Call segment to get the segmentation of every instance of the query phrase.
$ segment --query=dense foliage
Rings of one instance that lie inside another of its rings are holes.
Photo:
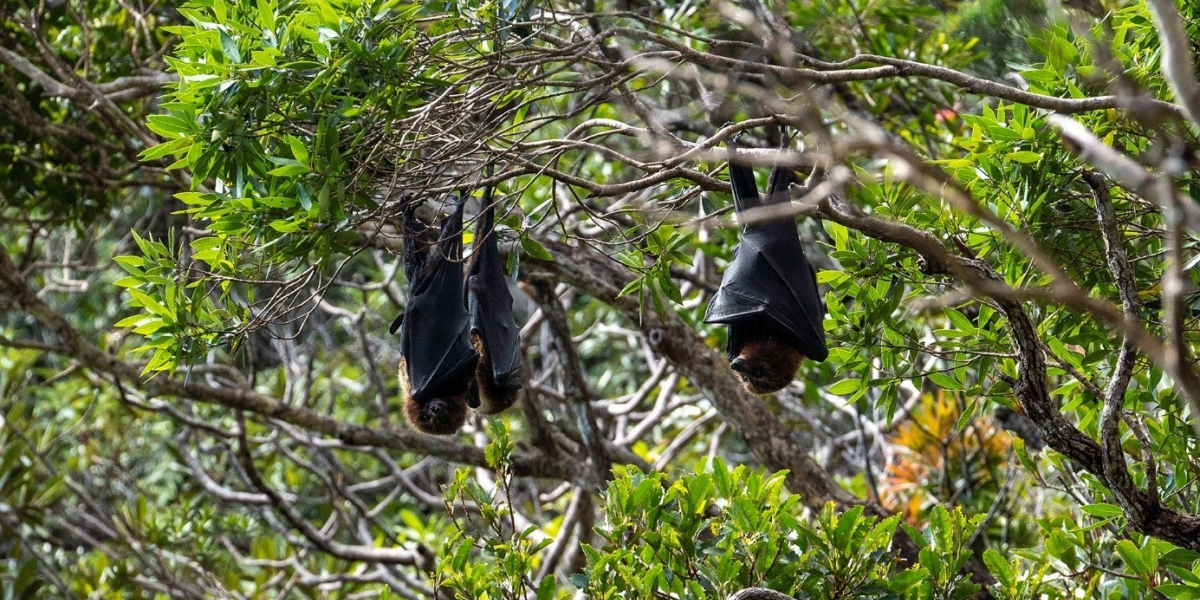
[[[399,0],[15,0],[0,10],[0,598],[723,598],[759,586],[799,598],[1200,598],[1200,499],[1197,275],[1200,4],[1165,0],[773,2],[612,1],[407,2]],[[498,189],[500,231],[518,302],[528,376],[520,407],[494,417],[474,416],[459,435],[435,438],[410,431],[401,417],[392,320],[407,304],[397,217],[413,203],[433,222],[453,193],[473,194],[470,217],[486,184]],[[737,136],[765,183],[766,165],[785,160],[808,180],[791,190],[798,228],[824,294],[831,355],[775,396],[743,392],[723,358],[725,328],[702,323],[706,305],[737,245],[722,144]]]

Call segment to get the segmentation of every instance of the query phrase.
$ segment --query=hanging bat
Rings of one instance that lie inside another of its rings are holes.
[[[724,274],[720,287],[708,305],[705,322],[728,324],[727,351],[731,368],[737,372],[746,389],[756,394],[773,393],[790,383],[804,358],[822,362],[828,355],[822,322],[825,310],[816,285],[815,274],[803,253],[793,217],[755,218],[751,213],[756,209],[787,202],[792,170],[782,166],[773,167],[765,201],[759,196],[752,169],[731,159],[729,165],[735,211],[742,225],[741,241],[735,251],[735,258]]]
[[[401,357],[399,363],[399,378],[405,394],[404,410],[408,423],[424,433],[442,435],[453,434],[465,423],[474,369],[477,359],[469,334],[470,316],[466,307],[462,260],[463,201],[460,197],[452,213],[442,221],[439,239],[431,253],[428,229],[414,215],[415,206],[404,213],[405,255],[405,272],[410,288],[407,310],[394,321],[390,329],[394,333],[399,328],[401,340]]]
[[[487,187],[485,192],[467,276],[468,304],[471,319],[470,330],[471,342],[479,357],[476,369],[476,381],[480,411],[486,414],[495,414],[513,405],[522,386],[519,331],[513,313],[513,299],[508,287],[494,229],[493,188]]]

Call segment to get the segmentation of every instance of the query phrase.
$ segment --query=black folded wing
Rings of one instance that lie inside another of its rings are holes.
[[[435,396],[444,385],[462,377],[463,370],[472,367],[476,355],[469,338],[469,316],[465,300],[462,257],[463,203],[460,199],[452,214],[442,220],[440,236],[435,251],[423,261],[405,261],[418,267],[410,275],[410,295],[407,308],[400,326],[401,355],[405,357],[411,389],[408,394],[418,401]],[[419,240],[408,239],[405,252],[419,252],[420,248],[407,248]]]
[[[729,166],[735,206],[743,231],[734,259],[724,274],[721,286],[710,302],[705,318],[705,322],[735,325],[755,322],[778,326],[777,334],[789,341],[809,359],[819,362],[825,360],[828,354],[822,323],[825,310],[817,288],[815,274],[804,255],[792,216],[757,216],[754,209],[786,202],[790,171],[782,167],[773,168],[766,202],[758,195],[751,167],[731,162]],[[741,352],[741,336],[731,331],[728,353],[732,359]]]
[[[472,259],[468,276],[468,305],[471,317],[471,331],[480,336],[485,350],[491,360],[495,385],[512,389],[521,388],[520,372],[521,368],[519,331],[513,312],[513,298],[509,290],[494,230],[494,213],[492,188],[487,188],[483,201],[483,209],[477,228]]]

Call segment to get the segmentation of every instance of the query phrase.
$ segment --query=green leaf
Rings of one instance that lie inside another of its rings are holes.
[[[173,139],[151,147],[143,151],[139,154],[139,158],[144,161],[153,161],[168,155],[184,154],[190,149],[191,141],[191,137],[182,137],[177,139]]]
[[[839,271],[829,270],[822,270],[817,275],[817,279],[818,283],[826,284],[832,282],[841,280],[847,277],[847,274]]]
[[[138,314],[132,315],[121,320],[114,324],[114,327],[119,328],[123,328],[132,327],[137,325],[147,318],[144,314],[140,313]]]
[[[1003,159],[1007,161],[1013,161],[1025,164],[1038,163],[1042,158],[1042,154],[1030,151],[1017,151],[1005,155]]]
[[[1118,517],[1123,516],[1123,512],[1119,506],[1107,503],[1095,503],[1082,506],[1081,509],[1084,513],[1094,516],[1106,518],[1111,517]]]
[[[173,316],[168,309],[147,294],[136,288],[127,288],[127,290],[133,298],[135,304],[144,308],[150,312],[168,319],[173,319]]]
[[[997,578],[1002,587],[1009,587],[1015,582],[1015,571],[1012,565],[1006,560],[995,550],[990,548],[985,550],[982,558],[989,571]]]
[[[553,574],[549,574],[543,578],[538,587],[536,596],[537,600],[553,600],[557,591],[556,578]]]
[[[114,257],[114,262],[123,267],[136,268],[144,267],[147,263],[143,257],[132,255],[123,255],[121,256]]]
[[[157,331],[166,325],[161,319],[150,319],[143,324],[133,329],[133,332],[140,335],[149,335]]]
[[[960,390],[963,386],[948,374],[941,372],[928,373],[928,379],[941,388],[949,391]]]
[[[1116,551],[1120,555],[1128,570],[1134,574],[1144,577],[1149,576],[1148,568],[1140,550],[1134,543],[1129,540],[1121,540],[1116,545]]]
[[[268,174],[281,177],[287,177],[309,173],[310,169],[306,166],[302,165],[284,165],[268,171]]]
[[[845,250],[849,236],[848,230],[845,226],[826,219],[822,224],[827,232],[835,242],[835,247],[839,250]]]
[[[301,140],[291,135],[287,135],[287,141],[295,159],[301,163],[307,164],[308,162],[309,156],[307,148]]]
[[[862,388],[862,381],[859,379],[845,379],[831,385],[827,390],[832,395],[844,396],[855,392]]]
[[[539,242],[528,235],[521,236],[521,245],[524,252],[531,257],[539,260],[543,260],[549,262],[553,262],[554,258],[548,250]]]
[[[645,282],[644,278],[639,277],[629,282],[619,293],[617,297],[620,298],[636,292],[642,288]]]
[[[948,317],[957,329],[967,332],[973,332],[977,329],[972,322],[964,315],[959,311],[949,307],[945,312]]]
[[[889,588],[893,591],[898,592],[902,592],[907,590],[914,585],[927,579],[929,575],[927,569],[917,568],[913,568],[896,574],[889,579]]]
[[[194,123],[186,121],[176,116],[167,114],[169,115],[152,115],[147,118],[147,125],[151,130],[168,139],[174,139],[193,131]]]
[[[234,64],[240,64],[242,61],[241,54],[238,48],[237,42],[225,32],[219,32],[222,50],[226,57]]]
[[[1200,600],[1200,586],[1192,585],[1170,584],[1166,584],[1153,588],[1158,592],[1169,598],[1176,600]]]
[[[1200,552],[1195,551],[1182,548],[1173,548],[1162,555],[1162,560],[1167,563],[1191,566],[1195,561],[1200,560]]]

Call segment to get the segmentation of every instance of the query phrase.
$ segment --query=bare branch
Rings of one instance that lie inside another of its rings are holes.
[[[373,563],[398,564],[419,566],[426,570],[431,570],[433,557],[427,549],[409,550],[401,548],[385,548],[343,544],[327,537],[319,531],[289,503],[263,481],[254,464],[243,422],[240,432],[237,456],[252,485],[269,498],[272,506],[277,510],[314,545],[326,553],[345,560]]]
[[[487,462],[481,449],[460,444],[444,437],[424,435],[417,432],[376,428],[345,422],[306,408],[286,404],[245,387],[217,387],[160,375],[150,379],[143,378],[138,367],[104,352],[86,340],[63,316],[41,301],[17,271],[6,250],[0,248],[0,294],[10,297],[23,310],[39,321],[58,337],[66,353],[90,368],[133,383],[150,395],[181,397],[240,410],[283,421],[304,429],[337,438],[346,444],[381,447],[429,455],[464,464],[486,466]],[[532,475],[570,480],[578,471],[567,456],[553,461],[544,461],[541,451],[533,449],[513,457],[513,468],[518,475]]]
[[[870,54],[861,54],[839,62],[828,62],[804,55],[797,55],[798,60],[812,68],[780,66],[725,57],[710,53],[701,52],[670,38],[641,29],[617,27],[610,30],[610,35],[650,41],[669,48],[679,54],[677,60],[685,60],[703,66],[716,73],[737,72],[767,74],[793,86],[812,83],[823,84],[878,80],[896,77],[921,77],[953,84],[969,92],[1019,103],[1032,107],[1068,114],[1113,108],[1133,108],[1140,111],[1154,111],[1180,114],[1179,108],[1173,104],[1151,99],[1144,99],[1144,106],[1133,106],[1130,99],[1112,95],[1083,98],[1061,98],[1032,93],[1015,87],[976,77],[945,67],[892,57]],[[882,66],[853,68],[872,63]]]
[[[52,96],[70,98],[78,98],[80,94],[79,90],[66,86],[47,74],[20,55],[6,48],[0,47],[0,61],[12,68],[24,74],[44,89],[47,95]]]
[[[566,394],[578,430],[590,457],[595,478],[590,485],[596,490],[611,478],[611,460],[600,433],[590,404],[591,394],[586,378],[580,365],[578,353],[573,343],[565,311],[554,291],[553,283],[535,280],[527,284],[541,308],[547,324],[554,338],[563,371]]]
[[[1140,511],[1143,507],[1134,500],[1130,491],[1135,488],[1127,468],[1121,443],[1119,425],[1125,415],[1124,398],[1131,378],[1136,357],[1136,344],[1126,336],[1118,354],[1114,369],[1103,397],[1103,407],[1101,415],[1101,444],[1105,474],[1115,498],[1126,514]],[[1125,318],[1129,320],[1137,320],[1140,306],[1132,267],[1122,245],[1110,194],[1104,179],[1096,172],[1085,172],[1082,177],[1092,190],[1096,203],[1096,211],[1105,245],[1107,260],[1120,294]]]
[[[1173,0],[1146,0],[1157,26],[1162,54],[1161,66],[1164,77],[1170,85],[1175,95],[1176,101],[1182,108],[1194,127],[1200,128],[1200,84],[1195,77],[1195,66],[1192,61],[1192,46],[1185,30],[1183,20]]]
[[[816,206],[806,206],[802,213],[833,221],[881,240],[906,246],[918,252],[934,271],[949,272],[974,291],[995,301],[1007,318],[1019,369],[1019,376],[1014,390],[1025,411],[1043,433],[1046,443],[1104,481],[1112,489],[1104,462],[1104,452],[1098,444],[1066,420],[1051,396],[1047,382],[1046,367],[1036,326],[1021,303],[1031,297],[1009,287],[985,262],[954,256],[931,235],[904,224],[889,221],[839,208],[829,199]],[[1157,501],[1157,494],[1148,494],[1140,490],[1123,488],[1134,505],[1125,515],[1135,530],[1192,549],[1200,549],[1200,516],[1180,512]],[[1093,304],[1055,294],[1036,295],[1039,299],[1060,298],[1066,306]],[[1128,333],[1145,331],[1136,327]],[[1163,356],[1159,345],[1159,359]]]
[[[1104,144],[1085,126],[1071,118],[1059,115],[1049,115],[1049,122],[1058,129],[1064,140],[1066,148],[1123,187],[1154,203],[1164,211],[1169,209],[1172,194],[1169,183],[1122,153]],[[1193,202],[1188,202],[1181,206],[1184,221],[1191,230],[1200,231],[1200,206]]]

